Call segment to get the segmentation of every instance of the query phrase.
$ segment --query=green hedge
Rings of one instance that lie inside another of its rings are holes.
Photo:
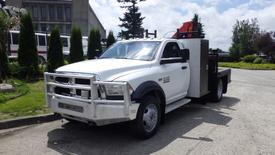
[[[252,62],[255,64],[260,64],[264,63],[264,59],[259,57],[257,58]]]
[[[219,65],[219,67],[223,67],[234,68],[242,69],[257,70],[275,70],[275,64],[266,63],[264,64],[260,64],[248,63],[240,62],[234,63],[224,62],[220,62]]]
[[[255,59],[260,58],[258,56],[254,55],[247,55],[242,58],[240,59],[243,61],[247,63],[253,63]]]

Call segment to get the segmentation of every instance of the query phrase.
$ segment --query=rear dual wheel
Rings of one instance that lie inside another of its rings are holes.
[[[217,83],[216,89],[215,90],[212,94],[212,101],[217,102],[221,101],[223,97],[223,90],[224,88],[222,79],[219,79]]]

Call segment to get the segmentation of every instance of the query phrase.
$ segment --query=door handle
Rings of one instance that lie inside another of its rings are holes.
[[[187,66],[182,66],[181,69],[183,70],[187,69]]]

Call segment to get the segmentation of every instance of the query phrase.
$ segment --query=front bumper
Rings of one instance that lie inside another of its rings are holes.
[[[128,84],[125,82],[106,82],[96,81],[94,76],[88,76],[69,74],[44,73],[45,83],[46,101],[51,110],[56,113],[61,114],[63,117],[87,123],[93,124],[98,126],[121,122],[125,121],[134,120],[136,117],[139,106],[139,104],[132,102],[130,96],[128,88]],[[122,85],[124,94],[123,95],[123,100],[108,100],[100,98],[98,92],[98,86],[101,85],[112,85],[110,84]],[[75,94],[70,96],[61,94],[54,93],[56,87],[68,89],[72,92],[81,91],[89,91],[91,97],[87,98],[84,98]],[[68,78],[71,81],[68,83],[61,83],[54,80],[58,77]],[[89,85],[79,84],[75,83],[76,79],[85,79],[90,81]]]

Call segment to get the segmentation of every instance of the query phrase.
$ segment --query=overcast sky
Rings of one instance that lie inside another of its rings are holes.
[[[206,34],[206,38],[210,40],[210,47],[215,48],[220,48],[227,51],[231,44],[232,28],[237,19],[258,18],[260,28],[270,31],[275,31],[275,0],[149,0],[140,3],[140,11],[145,18],[143,27],[152,31],[156,29],[159,33],[159,37],[172,35],[168,32],[174,31],[181,26],[183,22],[190,20],[193,17],[194,13],[198,13],[204,26],[204,29]],[[120,31],[118,25],[120,22],[118,18],[123,15],[124,10],[119,7],[120,4],[115,0],[90,0],[91,5],[107,31],[112,30],[116,33]]]

